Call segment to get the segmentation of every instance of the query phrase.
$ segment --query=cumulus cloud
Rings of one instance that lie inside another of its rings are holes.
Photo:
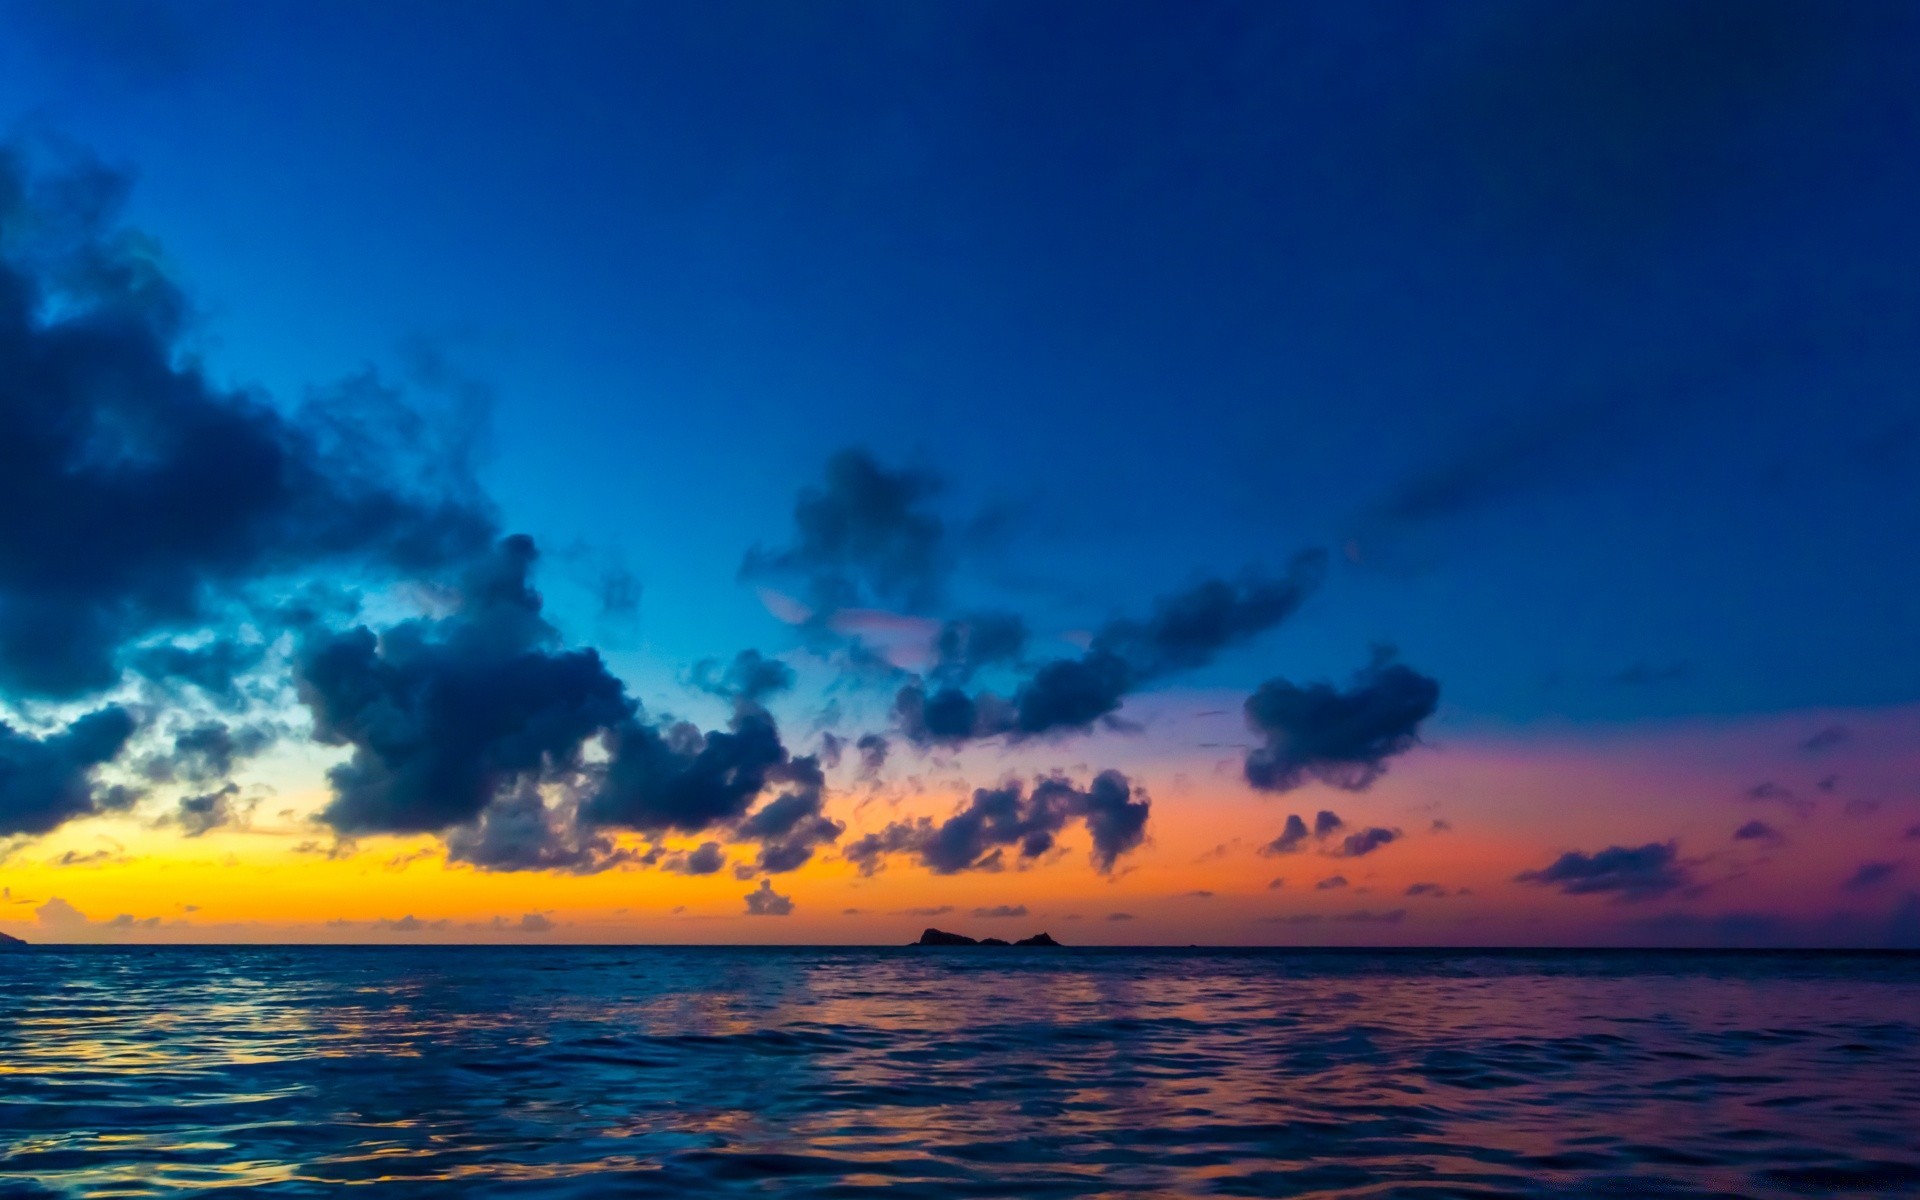
[[[834,455],[827,463],[823,485],[801,490],[794,507],[795,539],[784,549],[753,548],[741,566],[742,578],[795,578],[803,583],[816,610],[822,612],[865,604],[898,605],[914,612],[934,607],[943,596],[955,552],[944,520],[929,509],[929,503],[942,489],[942,482],[931,473],[909,468],[890,470],[865,449],[851,448]]]
[[[1268,680],[1244,703],[1248,727],[1264,741],[1247,754],[1243,771],[1248,782],[1260,790],[1286,792],[1312,779],[1346,790],[1365,790],[1387,769],[1388,761],[1419,743],[1419,725],[1436,710],[1439,694],[1438,682],[1393,661],[1390,652],[1381,651],[1344,691],[1324,682],[1300,686],[1283,679]]]
[[[718,842],[708,841],[688,852],[665,855],[662,862],[663,868],[671,872],[692,876],[699,876],[719,873],[725,866],[727,861],[726,854]]]
[[[62,728],[37,736],[0,720],[0,837],[44,834],[70,820],[126,807],[136,797],[125,788],[100,784],[97,771],[118,756],[136,729],[133,714],[122,706],[108,706],[78,718]]]
[[[1738,827],[1733,835],[1734,840],[1741,841],[1755,840],[1764,841],[1777,841],[1782,836],[1777,828],[1763,821],[1751,820]]]
[[[763,879],[756,890],[747,894],[745,898],[747,914],[757,916],[786,916],[791,914],[794,908],[794,901],[788,896],[780,895],[774,891],[770,879]]]
[[[459,447],[421,425],[395,395],[367,380],[290,410],[213,384],[182,345],[190,306],[134,236],[115,226],[128,181],[87,161],[55,162],[17,146],[0,150],[0,372],[0,394],[0,687],[15,695],[70,699],[112,688],[135,645],[203,627],[268,582],[324,569],[410,575],[462,560],[492,539],[493,522]]]
[[[1152,802],[1122,774],[1106,770],[1082,790],[1061,775],[1038,779],[1030,791],[1018,781],[993,789],[976,789],[967,805],[938,824],[927,818],[892,823],[847,845],[843,855],[867,875],[879,869],[890,855],[911,854],[936,875],[1003,868],[1010,850],[1016,863],[1031,861],[1052,852],[1059,834],[1073,821],[1081,820],[1092,840],[1091,861],[1097,870],[1111,874],[1120,858],[1143,843]]]
[[[1226,649],[1245,642],[1283,622],[1316,590],[1325,576],[1325,553],[1314,550],[1297,556],[1284,574],[1276,577],[1251,572],[1237,580],[1209,579],[1158,599],[1145,618],[1115,618],[1096,631],[1085,654],[1053,659],[1029,668],[1007,697],[991,691],[969,692],[959,685],[978,665],[970,662],[965,671],[937,664],[932,680],[913,680],[897,692],[893,711],[902,733],[916,745],[953,745],[993,736],[1019,740],[1088,730],[1116,714],[1127,694],[1170,674],[1207,665]]]
[[[488,871],[549,871],[588,875],[639,860],[633,851],[622,848],[603,832],[581,824],[571,798],[550,805],[537,786],[525,782],[491,798],[473,820],[444,830],[448,862],[463,863]]]
[[[261,752],[274,741],[276,731],[265,725],[231,724],[221,721],[204,721],[180,729],[173,735],[169,752],[148,754],[139,763],[138,770],[143,777],[154,783],[182,782],[203,785],[226,780],[241,761]]]
[[[1557,888],[1566,895],[1612,895],[1617,901],[1634,902],[1654,899],[1693,887],[1689,870],[1679,861],[1676,843],[1650,843],[1634,848],[1612,846],[1596,853],[1568,852],[1543,869],[1524,871],[1515,877],[1517,882]]]
[[[180,797],[169,817],[170,822],[178,825],[186,837],[200,837],[218,828],[242,824],[246,821],[249,808],[240,801],[238,785],[230,783],[215,791]]]

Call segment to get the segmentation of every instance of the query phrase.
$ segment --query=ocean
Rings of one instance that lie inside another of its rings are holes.
[[[0,957],[0,1197],[291,1196],[1514,1197],[1557,1196],[1743,1197],[1920,1195],[1920,956],[1756,953],[461,947],[61,947]]]

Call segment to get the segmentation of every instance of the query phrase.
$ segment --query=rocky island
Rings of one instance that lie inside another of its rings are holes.
[[[976,946],[1057,947],[1062,945],[1044,932],[1012,942],[997,938],[978,939],[929,927],[912,946]]]
[[[0,952],[28,949],[29,944],[23,940],[4,933],[0,933]]]

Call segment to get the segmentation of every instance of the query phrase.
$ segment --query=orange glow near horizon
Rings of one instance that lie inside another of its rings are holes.
[[[904,858],[867,877],[830,852],[772,883],[794,906],[787,917],[747,916],[742,899],[761,879],[624,869],[589,875],[485,872],[447,861],[436,838],[373,838],[334,858],[299,816],[320,806],[320,791],[284,792],[274,827],[189,838],[123,818],[78,824],[14,851],[0,868],[0,929],[35,941],[904,943],[928,925],[1009,939],[1044,930],[1070,944],[1549,944],[1631,940],[1639,922],[1666,914],[1773,913],[1806,920],[1876,902],[1838,887],[1858,861],[1879,856],[1914,820],[1911,782],[1920,776],[1920,709],[1845,714],[1880,756],[1849,763],[1849,800],[1827,799],[1807,814],[1740,798],[1746,784],[1810,768],[1781,751],[1829,713],[1587,734],[1460,738],[1407,756],[1369,792],[1352,794],[1316,786],[1274,798],[1247,789],[1226,757],[1127,765],[1155,798],[1149,841],[1108,880],[1089,867],[1084,832],[1071,828],[1054,854],[1023,869],[939,876]],[[1513,879],[1566,853],[1671,839],[1702,889],[1636,905],[1562,894]],[[1350,827],[1383,826],[1404,836],[1364,858],[1339,858],[1320,849],[1274,857],[1259,852],[1293,811],[1310,820],[1318,808],[1336,810]],[[902,815],[945,816],[964,796],[955,788],[861,804],[844,794],[832,806],[853,838]],[[1732,830],[1758,816],[1783,829],[1782,844],[1733,842]],[[1002,906],[1024,906],[1025,916],[975,915]],[[1408,895],[1414,884],[1437,884],[1447,895]]]

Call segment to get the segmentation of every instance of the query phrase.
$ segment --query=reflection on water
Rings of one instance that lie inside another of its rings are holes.
[[[0,1197],[176,1195],[215,1187],[304,1196],[377,1181],[388,1194],[935,1196],[1223,1195],[1227,1196],[1920,1195],[1920,959],[1880,956],[1571,954],[1460,956],[1374,953],[476,948],[45,948],[0,960]]]

